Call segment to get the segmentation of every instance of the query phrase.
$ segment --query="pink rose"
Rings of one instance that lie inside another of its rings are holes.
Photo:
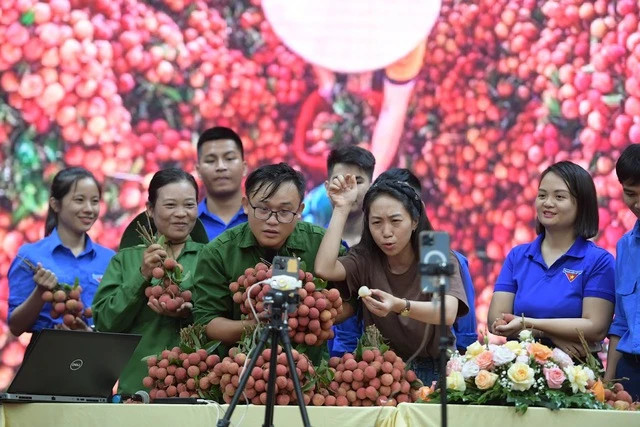
[[[453,357],[447,362],[446,371],[448,377],[452,372],[460,372],[462,369],[462,365],[463,365],[459,357]]]
[[[564,373],[561,369],[557,367],[552,368],[543,368],[543,373],[546,379],[548,387],[552,389],[561,389],[563,382],[567,379]]]
[[[478,365],[481,370],[489,370],[494,367],[492,366],[494,365],[493,358],[493,352],[489,351],[490,350],[485,350],[477,356],[476,355],[475,361]]]

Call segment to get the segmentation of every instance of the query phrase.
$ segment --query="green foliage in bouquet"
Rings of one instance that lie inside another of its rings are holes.
[[[534,340],[530,331],[522,331],[519,341],[509,341],[503,345],[483,344],[477,341],[468,347],[465,355],[460,355],[457,351],[451,355],[447,365],[447,388],[448,400],[453,403],[507,405],[513,405],[518,413],[524,413],[530,406],[545,407],[553,410],[563,408],[603,409],[608,407],[597,398],[594,390],[603,384],[599,378],[602,372],[593,358],[584,363],[576,364],[571,357],[558,348],[550,348]],[[439,402],[439,391],[434,386],[422,388],[419,392],[420,402]]]

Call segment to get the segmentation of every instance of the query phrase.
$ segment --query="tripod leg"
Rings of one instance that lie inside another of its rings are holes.
[[[441,402],[441,427],[447,427],[447,398],[446,375],[447,351],[449,342],[448,333],[448,328],[446,325],[445,300],[445,296],[446,280],[444,276],[440,276],[439,292],[440,302],[440,347],[439,374]]]
[[[250,359],[246,370],[244,370],[241,377],[236,391],[229,406],[222,419],[218,420],[217,427],[229,427],[231,417],[244,390],[249,377],[256,363],[257,359],[261,353],[271,332],[269,328],[265,328],[261,334],[257,345],[253,351],[254,353]]]
[[[291,377],[293,381],[294,387],[304,427],[309,427],[311,426],[305,404],[304,397],[296,369],[296,365],[292,353],[290,340],[287,329],[280,327],[279,331],[284,350],[286,354]]]
[[[277,355],[278,343],[278,332],[277,328],[272,326],[271,329],[271,355],[269,367],[269,374],[267,386],[267,399],[265,413],[265,417],[263,427],[273,427],[273,422],[274,408],[276,401],[275,390],[277,373],[276,372],[278,353]]]

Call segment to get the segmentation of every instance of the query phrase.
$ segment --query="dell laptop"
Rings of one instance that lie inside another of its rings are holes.
[[[0,400],[8,402],[107,402],[113,387],[141,339],[141,335],[49,329],[45,329],[35,336],[26,353],[22,364],[6,393],[0,394]]]

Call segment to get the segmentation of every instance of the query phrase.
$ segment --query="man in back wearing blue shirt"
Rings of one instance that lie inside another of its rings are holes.
[[[637,220],[632,230],[628,232],[618,241],[616,251],[615,286],[615,316],[609,331],[609,345],[607,369],[605,379],[621,378],[625,377],[630,379],[622,383],[626,391],[630,394],[634,401],[640,400],[640,265],[638,261],[640,257],[640,220]],[[616,172],[623,189],[623,200],[636,217],[640,219],[640,144],[632,144],[625,149],[618,160],[616,166]]]
[[[198,206],[199,218],[206,230],[209,240],[213,240],[224,231],[247,221],[247,216],[241,205],[242,195],[242,181],[247,172],[247,166],[244,159],[243,144],[238,134],[229,128],[217,126],[206,130],[201,134],[197,143],[197,149],[198,161],[196,169],[205,186],[206,196]]]
[[[333,178],[337,176],[350,174],[356,177],[358,195],[357,200],[347,220],[342,238],[345,246],[350,247],[359,243],[362,233],[364,222],[362,207],[364,196],[371,184],[375,162],[375,158],[369,151],[357,146],[346,145],[331,150],[327,160],[328,179],[324,184],[311,191],[305,200],[305,207],[308,200],[310,206],[320,206],[325,199],[330,204],[326,189]],[[357,314],[334,326],[335,338],[328,342],[329,351],[331,356],[340,356],[346,352],[353,352],[357,345],[357,341],[361,335],[363,328],[361,316]],[[331,215],[331,205],[327,218],[316,215],[305,208],[303,212],[303,220],[308,221],[310,220],[321,226],[326,228]]]

